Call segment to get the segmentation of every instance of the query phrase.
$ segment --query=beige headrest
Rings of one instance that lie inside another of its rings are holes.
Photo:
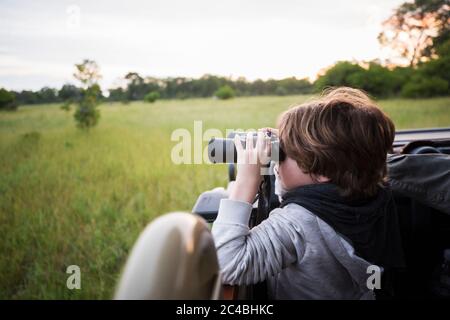
[[[157,218],[145,228],[133,248],[124,269],[116,292],[115,299],[219,299],[221,287],[219,268],[213,239],[207,224],[201,217],[188,213],[176,212],[163,215]]]

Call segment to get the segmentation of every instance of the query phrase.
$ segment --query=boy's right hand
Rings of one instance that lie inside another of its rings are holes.
[[[229,199],[242,201],[252,203],[258,191],[262,176],[261,175],[261,169],[262,165],[266,165],[270,157],[271,147],[270,138],[266,137],[262,130],[258,132],[258,136],[256,146],[253,145],[253,134],[248,132],[246,139],[246,147],[244,148],[241,143],[239,136],[235,136],[235,143],[237,154],[237,174],[234,186],[230,193]]]

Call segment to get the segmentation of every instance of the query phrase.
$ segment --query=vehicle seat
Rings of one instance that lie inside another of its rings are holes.
[[[157,218],[145,228],[135,244],[129,256],[119,282],[114,299],[220,299],[221,287],[219,268],[214,242],[207,224],[203,219],[193,214],[176,212],[163,215]]]

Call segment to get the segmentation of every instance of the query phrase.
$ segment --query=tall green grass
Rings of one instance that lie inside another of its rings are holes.
[[[71,114],[61,110],[58,105],[24,106],[16,112],[0,112],[0,280],[0,299],[42,298],[46,299],[111,298],[120,272],[128,252],[139,233],[147,223],[160,214],[176,210],[189,211],[202,191],[218,186],[225,186],[227,181],[225,165],[174,165],[170,158],[172,147],[177,143],[170,140],[172,131],[178,128],[185,128],[192,132],[194,120],[203,120],[203,129],[252,128],[274,126],[278,114],[291,105],[305,101],[309,96],[239,98],[227,101],[207,99],[160,101],[155,103],[107,104],[101,106],[101,118],[98,126],[87,132],[77,129]],[[385,111],[391,116],[399,129],[426,127],[450,126],[450,97],[425,100],[389,100],[380,102]],[[80,266],[82,275],[81,290],[69,290],[66,286],[66,267],[73,264]]]

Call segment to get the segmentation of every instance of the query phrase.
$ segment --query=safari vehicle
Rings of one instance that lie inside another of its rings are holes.
[[[227,197],[227,190],[219,187],[201,194],[193,208],[192,213],[172,213],[159,217],[146,228],[136,243],[126,264],[116,292],[115,299],[267,299],[265,283],[248,286],[222,286],[214,243],[207,223],[212,223],[217,216],[220,200]],[[450,299],[450,203],[445,203],[444,209],[435,207],[409,194],[393,190],[397,207],[406,262],[406,269],[396,274],[390,292],[379,291],[376,298],[401,299]],[[445,185],[449,186],[450,172],[450,164],[444,167],[429,167],[430,154],[450,155],[450,128],[397,131],[393,147],[393,154],[417,155],[421,160],[420,166],[409,170],[416,170],[417,178],[416,188],[421,188],[429,175],[446,180]],[[254,204],[250,220],[250,227],[255,226],[267,217],[269,212],[280,204],[273,192],[274,176],[266,175]],[[229,163],[228,168],[229,186],[233,184],[236,172],[234,163]],[[438,193],[434,195],[437,200],[444,194]]]

